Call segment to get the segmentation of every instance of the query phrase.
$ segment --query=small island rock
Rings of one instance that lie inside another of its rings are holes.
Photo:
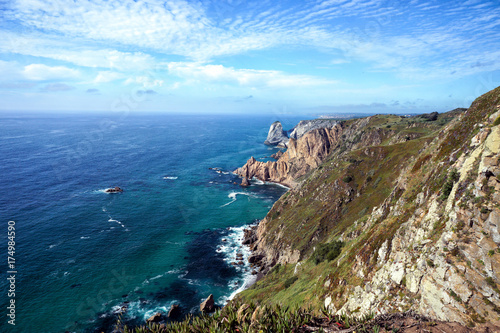
[[[109,188],[104,191],[107,193],[119,193],[123,192],[123,189],[117,186],[113,188]]]

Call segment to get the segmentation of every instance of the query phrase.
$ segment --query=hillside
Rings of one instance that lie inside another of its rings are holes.
[[[296,185],[276,203],[255,231],[252,247],[264,277],[240,296],[241,300],[316,306],[321,303],[333,314],[346,314],[361,316],[373,311],[377,314],[413,310],[420,314],[441,320],[454,321],[471,326],[488,322],[500,326],[500,194],[500,127],[500,87],[477,99],[465,113],[453,112],[440,115],[434,121],[424,118],[403,118],[396,116],[375,116],[341,123],[333,147],[331,141],[328,155],[320,164],[296,180]],[[319,251],[326,251],[341,242],[343,246],[337,258],[322,260]],[[289,169],[293,169],[293,163],[288,162]]]

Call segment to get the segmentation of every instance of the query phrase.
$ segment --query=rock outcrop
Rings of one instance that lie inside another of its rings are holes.
[[[268,134],[267,138],[264,143],[268,145],[270,145],[282,147],[286,147],[288,143],[289,139],[286,133],[283,129],[282,125],[279,121],[275,121],[275,122],[271,124]]]
[[[147,323],[158,323],[162,321],[163,319],[163,314],[160,312],[158,312],[156,313],[146,320]]]
[[[333,120],[325,119],[314,119],[312,120],[303,120],[298,123],[290,132],[289,137],[296,140],[300,138],[308,132],[318,129],[323,128],[327,129],[334,128],[338,122]]]
[[[170,308],[168,313],[167,318],[174,320],[180,319],[180,318],[182,315],[182,311],[179,305],[177,304],[172,304]]]
[[[214,312],[216,308],[215,305],[214,298],[212,294],[210,294],[209,297],[200,304],[200,311],[204,313],[209,313]]]

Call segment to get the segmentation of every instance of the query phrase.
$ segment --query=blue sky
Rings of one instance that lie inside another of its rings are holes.
[[[211,112],[308,113],[355,112],[398,113],[444,111],[457,107],[467,107],[475,97],[500,85],[500,5],[498,1],[379,0],[229,1],[85,0],[0,0],[0,111],[109,111],[124,110],[136,112]]]

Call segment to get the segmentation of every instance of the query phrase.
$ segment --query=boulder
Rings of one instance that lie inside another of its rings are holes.
[[[149,323],[157,323],[161,321],[162,321],[162,313],[160,312],[158,312],[146,320],[148,324]]]
[[[260,261],[265,257],[262,255],[252,255],[248,258],[248,262],[252,264]]]
[[[212,294],[210,294],[208,298],[200,304],[200,311],[206,313],[210,313],[215,311],[215,304],[214,299]]]
[[[168,313],[167,317],[171,319],[177,319],[181,316],[182,312],[180,306],[177,304],[172,304]]]

